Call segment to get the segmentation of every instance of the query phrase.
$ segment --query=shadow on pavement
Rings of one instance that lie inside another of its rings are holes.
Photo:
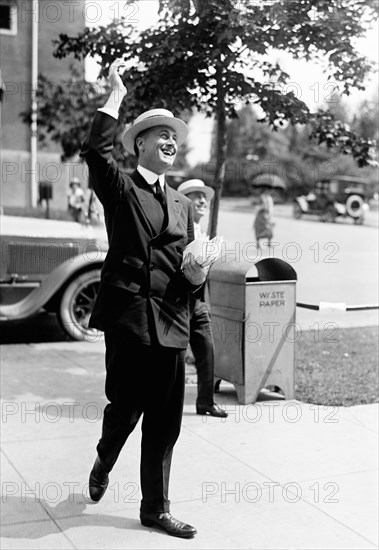
[[[73,341],[61,327],[55,314],[49,313],[42,311],[36,315],[23,320],[6,322],[2,321],[0,325],[0,344],[38,343],[47,342],[56,342]]]
[[[59,528],[63,531],[76,527],[87,527],[91,526],[102,527],[112,527],[129,530],[143,529],[139,521],[131,518],[99,514],[85,514],[87,506],[95,505],[80,493],[73,493],[55,506],[51,506],[46,500],[39,499],[37,494],[33,499],[24,495],[14,496],[3,496],[2,509],[2,537],[9,538],[37,539],[51,535],[56,534],[58,530],[55,519],[59,519]]]

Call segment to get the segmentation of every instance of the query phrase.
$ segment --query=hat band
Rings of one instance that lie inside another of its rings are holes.
[[[141,123],[146,120],[153,118],[173,118],[174,120],[174,116],[170,117],[167,115],[151,115],[144,118],[144,119],[134,123],[134,124],[138,124]]]

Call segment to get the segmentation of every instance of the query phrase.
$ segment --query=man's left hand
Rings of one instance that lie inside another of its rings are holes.
[[[202,266],[197,262],[192,254],[188,253],[185,257],[183,262],[182,269],[183,274],[190,283],[195,286],[200,286],[205,282],[210,266]]]

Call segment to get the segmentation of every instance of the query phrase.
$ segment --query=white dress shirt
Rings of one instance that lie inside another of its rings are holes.
[[[137,170],[149,185],[154,185],[158,178],[162,190],[164,190],[164,182],[165,184],[164,174],[158,175],[144,167],[138,164],[137,169]]]

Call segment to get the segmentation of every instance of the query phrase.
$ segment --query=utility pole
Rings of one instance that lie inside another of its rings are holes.
[[[30,150],[30,172],[31,176],[30,185],[30,199],[32,207],[36,207],[38,198],[37,197],[38,184],[37,179],[37,97],[38,75],[38,48],[39,14],[39,0],[34,0],[34,6],[32,22],[32,44],[31,83],[31,127]]]

